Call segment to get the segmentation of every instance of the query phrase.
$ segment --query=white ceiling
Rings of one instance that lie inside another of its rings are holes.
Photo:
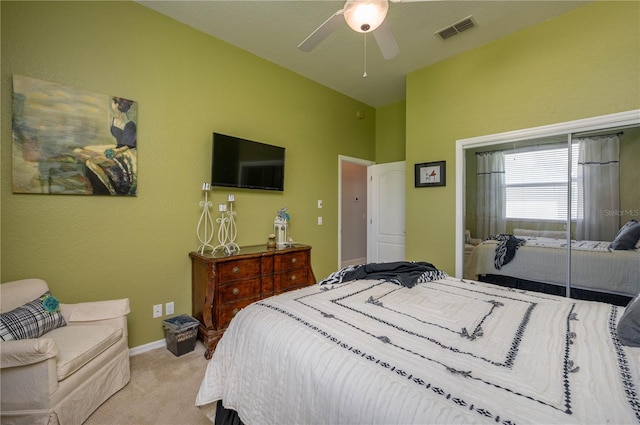
[[[363,79],[364,63],[364,35],[353,31],[345,24],[333,33],[312,51],[307,53],[298,50],[297,46],[322,23],[344,5],[344,1],[292,0],[287,1],[243,0],[224,1],[220,0],[137,0],[138,3],[333,89],[373,107],[384,106],[405,98],[405,76],[409,73],[530,26],[550,19],[584,5],[591,1],[548,0],[536,1],[518,0],[428,1],[412,0],[390,3],[387,17],[400,49],[400,54],[389,60],[384,60],[372,35],[367,36],[366,65],[367,77]],[[471,15],[477,26],[446,40],[439,39],[436,32]]]

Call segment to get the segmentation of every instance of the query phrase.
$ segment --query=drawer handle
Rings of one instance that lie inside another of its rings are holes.
[[[297,261],[297,257],[296,259],[295,257],[291,259],[291,262],[295,264]]]
[[[232,311],[232,315],[234,315],[234,316],[238,313],[240,309],[236,308]]]
[[[297,279],[296,276],[297,275],[292,275],[290,279],[292,280],[290,281],[295,281]]]
[[[232,271],[235,275],[236,274],[240,272],[239,266],[238,268],[237,266],[233,268]]]
[[[237,287],[232,290],[233,295],[238,295],[240,291],[239,290]]]

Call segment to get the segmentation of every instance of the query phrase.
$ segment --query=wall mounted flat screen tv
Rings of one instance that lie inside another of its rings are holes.
[[[285,148],[213,132],[213,139],[211,186],[283,191],[284,183]]]

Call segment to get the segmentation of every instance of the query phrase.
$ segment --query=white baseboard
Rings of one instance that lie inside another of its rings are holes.
[[[162,339],[135,347],[129,349],[129,356],[134,356],[140,354],[159,348],[166,348],[166,339]]]
[[[352,265],[356,265],[365,264],[366,262],[366,257],[362,257],[364,258],[359,258],[347,260],[341,262],[341,267],[344,267]]]

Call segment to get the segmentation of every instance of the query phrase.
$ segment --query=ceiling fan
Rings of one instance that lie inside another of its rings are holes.
[[[303,41],[297,47],[303,51],[308,52],[312,50],[345,22],[356,32],[365,33],[372,32],[382,54],[385,59],[390,59],[396,56],[399,52],[399,48],[389,24],[385,19],[387,14],[389,4],[389,0],[347,0],[343,7],[331,16]],[[413,0],[391,0],[392,3],[408,2]]]

